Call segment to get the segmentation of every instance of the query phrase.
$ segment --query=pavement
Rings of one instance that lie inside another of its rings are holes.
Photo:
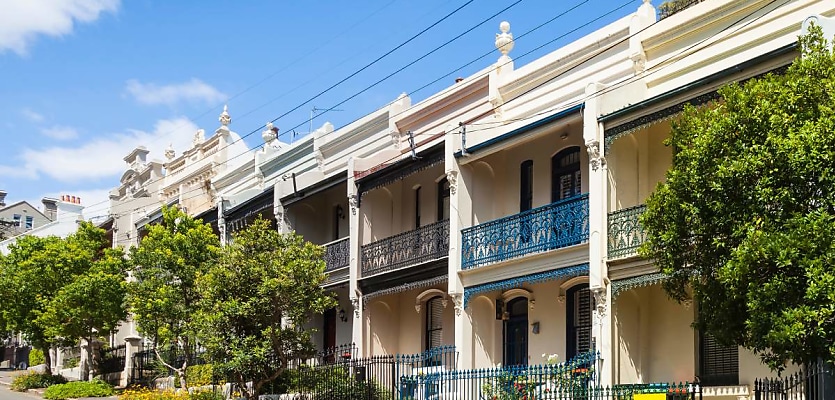
[[[21,373],[25,373],[25,371],[4,370],[0,370],[0,400],[33,400],[41,398],[42,390],[32,390],[25,392],[18,392],[10,390],[9,386],[16,375]]]

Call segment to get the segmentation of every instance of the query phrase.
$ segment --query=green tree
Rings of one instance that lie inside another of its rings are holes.
[[[51,236],[47,237],[23,236],[9,246],[9,253],[0,264],[0,287],[4,288],[0,294],[3,306],[0,310],[0,328],[6,331],[22,333],[30,344],[44,353],[47,372],[50,362],[48,349],[51,345],[59,342],[56,338],[63,337],[61,343],[68,344],[80,337],[58,334],[62,323],[46,317],[51,302],[68,285],[72,284],[75,279],[88,273],[98,259],[102,256],[106,242],[105,231],[87,222],[82,222],[76,232],[65,238]]]
[[[674,125],[668,142],[674,149],[673,164],[664,181],[647,200],[647,211],[641,220],[648,234],[641,254],[653,258],[668,278],[664,287],[671,297],[680,301],[692,295],[700,306],[695,326],[712,334],[721,342],[741,345],[756,352],[773,368],[781,368],[786,361],[809,362],[821,358],[834,362],[835,346],[835,133],[835,58],[819,28],[799,40],[801,55],[784,74],[772,74],[740,84],[730,84],[720,89],[721,100],[703,108],[688,107]]]
[[[193,355],[196,344],[195,338],[197,330],[196,317],[200,294],[197,289],[197,281],[216,261],[219,250],[219,238],[214,235],[210,226],[189,216],[177,208],[165,207],[162,223],[151,226],[139,246],[131,250],[131,268],[134,280],[129,285],[129,304],[139,331],[153,340],[159,361],[176,371],[182,387],[186,387],[186,369]],[[171,346],[183,356],[180,365],[172,365],[172,360],[165,360],[160,351],[160,346],[166,347]]]
[[[232,243],[224,248],[219,263],[199,281],[203,297],[201,310],[202,330],[201,338],[208,355],[221,373],[225,373],[239,384],[247,398],[256,399],[264,385],[279,377],[291,361],[314,355],[314,347],[310,338],[311,332],[303,327],[312,317],[335,305],[335,300],[324,292],[320,286],[326,278],[322,247],[304,241],[299,235],[291,234],[283,235],[270,228],[268,220],[258,219],[250,226],[236,234]],[[253,382],[250,390],[245,382]]]
[[[109,335],[118,327],[119,322],[125,319],[127,314],[125,305],[126,285],[124,273],[126,263],[122,249],[106,249],[99,258],[93,261],[91,268],[85,273],[76,277],[73,281],[61,288],[47,304],[43,313],[39,318],[39,322],[45,327],[47,335],[51,337],[60,337],[70,340],[84,339],[91,345],[99,337]],[[90,345],[81,379],[85,380],[92,378],[91,369],[93,365],[93,347]]]

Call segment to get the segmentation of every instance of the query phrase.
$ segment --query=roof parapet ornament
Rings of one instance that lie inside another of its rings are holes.
[[[228,127],[228,126],[231,122],[231,117],[229,113],[228,112],[228,105],[224,105],[223,111],[222,112],[219,117],[219,121],[223,127]]]
[[[262,138],[267,146],[271,145],[271,143],[277,139],[277,134],[280,128],[275,127],[272,122],[267,122],[265,125],[265,129],[262,133]]]
[[[499,26],[501,33],[497,34],[496,35],[495,45],[502,55],[498,60],[499,68],[513,60],[507,55],[514,48],[514,42],[512,33],[510,33],[510,23],[506,21],[502,21]]]
[[[164,154],[166,158],[170,161],[174,158],[176,154],[174,149],[173,147],[173,143],[169,143],[169,146],[165,149]]]

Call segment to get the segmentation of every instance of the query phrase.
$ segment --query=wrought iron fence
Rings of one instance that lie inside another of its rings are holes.
[[[449,219],[421,227],[417,229],[399,234],[361,246],[362,257],[361,261],[362,273],[364,277],[449,256]]]
[[[754,387],[755,400],[788,400],[793,399],[816,400],[835,400],[835,372],[831,366],[823,363],[817,363],[805,367],[800,371],[781,378],[773,378],[755,379]]]
[[[326,264],[326,273],[337,269],[344,268],[349,266],[350,257],[349,236],[341,239],[325,244],[325,254],[324,256]]]
[[[172,346],[159,351],[159,359],[157,353],[154,349],[150,349],[137,352],[132,355],[132,369],[130,372],[130,385],[136,385],[148,386],[157,378],[175,375],[175,371],[164,364],[179,367],[185,362],[185,353],[180,349]],[[191,353],[188,365],[198,365],[207,363],[200,348],[194,348]]]
[[[420,376],[454,369],[457,362],[457,354],[453,346],[436,347],[420,354],[402,355],[384,355],[361,358],[344,357],[338,358],[334,357],[335,362],[314,365],[308,364],[299,365],[291,374],[289,385],[285,386],[280,394],[296,395],[297,398],[324,400],[341,400],[352,399],[375,400],[393,400],[401,398],[401,384],[405,376]]]
[[[639,221],[639,217],[643,214],[646,209],[646,205],[638,205],[609,213],[608,220],[608,258],[615,259],[631,256],[637,254],[637,250],[643,243],[646,239],[646,234],[643,227]]]
[[[577,244],[587,241],[589,233],[588,218],[589,214],[588,195],[583,194],[568,199],[562,200],[517,214],[484,223],[462,230],[462,269],[469,269],[538,252],[552,250]]]
[[[97,370],[99,374],[105,374],[119,372],[123,371],[125,367],[126,355],[126,345],[121,345],[106,349],[100,349],[100,353],[99,364]]]

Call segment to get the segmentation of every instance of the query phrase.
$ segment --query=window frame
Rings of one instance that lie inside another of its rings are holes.
[[[556,153],[551,159],[551,202],[562,200],[582,194],[582,181],[581,152],[579,146],[572,146],[563,149]],[[560,178],[567,175],[571,175],[571,192],[568,196],[564,196],[560,186]],[[566,165],[562,165],[563,160],[567,159],[576,155],[576,161]]]
[[[426,300],[425,305],[426,313],[424,321],[424,346],[425,352],[443,345],[443,298],[439,295]],[[433,326],[433,313],[436,307],[438,308],[440,320],[437,323],[437,327]],[[439,332],[439,341],[434,347],[432,341],[434,332]]]
[[[520,212],[524,212],[533,208],[533,181],[534,165],[533,160],[524,160],[520,165],[520,185],[519,208]]]
[[[449,218],[450,215],[445,215],[444,211],[449,214],[449,207],[445,207],[444,200],[450,198],[451,193],[448,180],[445,176],[444,178],[437,182],[437,221],[442,221]]]

